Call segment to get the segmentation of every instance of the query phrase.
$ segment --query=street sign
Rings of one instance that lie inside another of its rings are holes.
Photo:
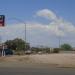
[[[4,15],[0,15],[0,26],[5,26],[5,16]]]

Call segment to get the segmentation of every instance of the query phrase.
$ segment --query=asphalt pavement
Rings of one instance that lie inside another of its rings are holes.
[[[50,67],[43,67],[39,66],[41,67],[0,67],[0,75],[75,75],[75,69],[69,68],[56,68],[52,67],[54,68]]]

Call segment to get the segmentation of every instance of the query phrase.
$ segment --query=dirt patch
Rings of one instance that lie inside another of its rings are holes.
[[[25,64],[46,64],[51,66],[58,66],[58,67],[75,67],[75,54],[42,54],[42,55],[38,55],[37,53],[36,55],[24,55],[24,56],[6,56],[6,57],[0,57],[0,64],[2,64],[5,63],[6,65],[8,64],[9,65],[11,63],[11,64],[16,64],[17,65],[18,64],[18,65],[20,64],[20,65],[25,65]],[[9,63],[9,64],[8,63]]]

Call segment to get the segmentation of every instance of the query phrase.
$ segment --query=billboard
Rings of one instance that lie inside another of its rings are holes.
[[[5,26],[5,15],[0,15],[0,26]]]

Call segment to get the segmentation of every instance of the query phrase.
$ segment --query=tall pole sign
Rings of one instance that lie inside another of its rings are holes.
[[[0,15],[0,27],[4,27],[5,25],[5,15]],[[2,56],[5,56],[4,45],[1,47],[3,47],[2,52]],[[0,37],[1,38],[1,35]],[[1,42],[1,39],[0,40]]]
[[[0,15],[0,27],[6,26],[5,25],[5,16],[4,15]]]

